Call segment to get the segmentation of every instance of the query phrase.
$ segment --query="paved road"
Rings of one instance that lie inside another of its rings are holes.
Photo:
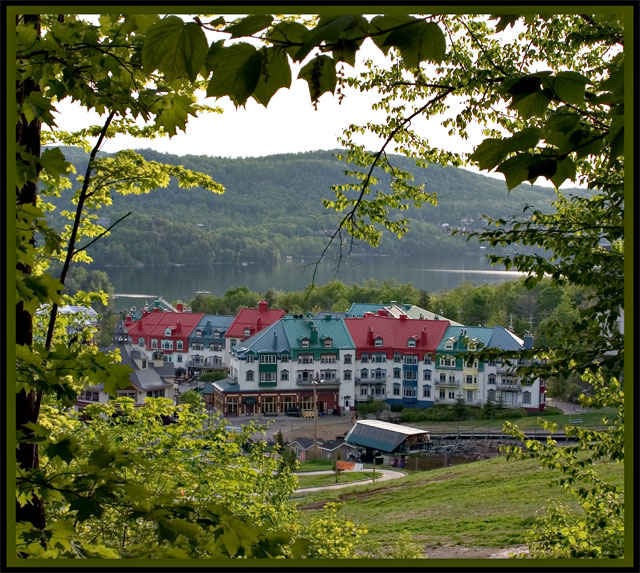
[[[295,493],[302,493],[325,490],[341,489],[342,488],[351,487],[355,485],[365,485],[373,482],[373,480],[371,479],[366,480],[340,484],[307,488],[302,488],[295,490]],[[408,474],[394,470],[389,470],[376,468],[376,473],[383,474],[375,479],[376,482],[384,481],[404,477]],[[334,474],[333,470],[321,470],[323,471],[305,472],[301,472],[293,475],[309,475]],[[347,473],[355,470],[345,470],[345,473]]]

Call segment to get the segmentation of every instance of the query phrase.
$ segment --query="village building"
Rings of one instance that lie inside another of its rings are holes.
[[[288,315],[243,342],[238,342],[231,353],[229,373],[229,378],[214,383],[214,406],[227,414],[284,414],[295,409],[302,415],[314,415],[317,406],[318,415],[326,415],[352,409],[354,345],[342,319],[326,315],[322,320],[311,316]]]
[[[225,342],[223,358],[224,364],[228,367],[230,363],[232,353],[238,343],[246,340],[280,319],[285,315],[285,311],[281,309],[269,309],[267,301],[260,301],[257,309],[247,308],[241,308],[225,333]]]
[[[410,454],[419,453],[431,448],[430,431],[377,420],[363,420],[356,422],[345,436],[345,443],[364,451],[363,461],[368,461],[378,454],[385,454],[389,456],[403,457]]]
[[[185,374],[197,377],[204,371],[212,369],[224,369],[227,365],[224,360],[225,336],[235,317],[222,315],[203,315],[188,336],[188,350],[187,359],[180,370],[176,363],[176,375]]]
[[[146,398],[153,398],[162,397],[174,400],[174,371],[173,366],[163,360],[162,354],[158,353],[150,359],[145,352],[133,345],[124,321],[120,319],[114,330],[111,345],[101,351],[106,353],[118,350],[120,354],[120,363],[129,366],[132,371],[129,376],[131,384],[129,388],[117,390],[117,397],[127,397],[132,398],[137,406],[143,405]],[[91,403],[107,403],[110,397],[104,390],[103,383],[85,388],[78,398],[76,407],[81,410]]]
[[[435,399],[434,395],[435,351],[450,323],[445,320],[410,319],[405,315],[395,318],[388,316],[384,310],[375,315],[367,313],[361,318],[347,318],[344,322],[352,337],[356,348],[355,365],[355,399],[359,402],[374,400],[382,400],[391,405],[396,404],[412,408],[433,406]]]

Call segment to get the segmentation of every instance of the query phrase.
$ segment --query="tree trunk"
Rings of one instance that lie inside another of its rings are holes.
[[[30,422],[38,422],[41,396],[34,391],[27,392],[23,390],[16,394],[16,429],[27,438],[34,433],[24,425]],[[36,157],[40,157],[40,135],[41,125],[38,119],[28,122],[21,114],[16,125],[16,142]],[[43,499],[34,495],[29,503],[22,505],[16,502],[16,521],[27,521],[42,530],[45,526],[45,516]],[[31,346],[33,342],[32,316],[24,307],[21,300],[16,306],[16,344]],[[16,449],[16,459],[18,466],[24,469],[34,469],[39,467],[38,445],[22,441]],[[36,204],[37,181],[27,182],[21,189],[16,188],[16,205]],[[21,81],[17,81],[16,88],[17,103],[20,105],[30,94],[40,89],[32,79]],[[40,19],[38,15],[25,15],[24,22],[32,24],[40,33]],[[29,267],[19,263],[16,268],[17,272],[29,275],[32,271]],[[38,166],[36,172],[40,172]]]

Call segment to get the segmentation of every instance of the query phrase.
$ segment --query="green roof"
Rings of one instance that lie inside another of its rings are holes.
[[[302,350],[306,351],[321,350],[326,351],[338,349],[356,349],[353,341],[346,327],[343,319],[327,316],[323,318],[286,316],[280,320],[290,347],[294,354]],[[331,338],[332,343],[330,349],[324,346],[326,338]],[[304,339],[310,340],[308,348],[304,348],[300,345]]]

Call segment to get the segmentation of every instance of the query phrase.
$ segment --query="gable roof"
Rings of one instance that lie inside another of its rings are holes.
[[[453,326],[462,326],[461,324],[452,320],[422,308],[415,305],[403,305],[400,307],[397,305],[393,305],[399,310],[404,312],[409,318],[414,319],[443,320],[447,320]],[[386,307],[390,310],[391,310],[391,307]],[[400,313],[394,313],[395,315]]]
[[[488,346],[494,348],[499,348],[503,350],[521,350],[524,346],[524,341],[512,332],[501,326],[494,326],[492,334]]]
[[[376,449],[383,452],[391,453],[395,450],[409,437],[415,435],[429,434],[428,430],[420,429],[402,425],[376,420],[363,420],[357,422],[349,431],[345,437],[345,442],[355,445]]]
[[[445,320],[427,320],[386,317],[378,315],[367,315],[361,318],[347,318],[344,322],[358,350],[371,351],[391,351],[408,349],[408,340],[413,337],[416,341],[416,346],[410,349],[423,352],[434,352],[438,346],[445,332],[449,326],[449,322]],[[375,346],[375,341],[378,337],[382,338],[382,346]]]
[[[220,334],[219,339],[222,340],[227,330],[232,323],[235,317],[227,315],[213,315],[205,314],[193,328],[189,336],[190,341],[196,338],[195,334],[197,330],[201,330],[201,336],[197,339],[202,342],[214,340],[213,334],[216,330]]]
[[[266,302],[261,301],[257,308],[241,308],[225,334],[225,338],[235,338],[244,340],[260,331],[264,328],[277,321],[285,315],[284,309],[269,309]],[[245,328],[250,330],[249,336],[245,335]]]
[[[236,347],[236,351],[239,357],[249,352],[257,353],[275,353],[290,352],[290,347],[287,340],[287,337],[282,324],[282,320],[278,320],[244,341]]]
[[[385,310],[384,304],[362,303],[352,303],[346,314],[348,318],[355,317],[361,317],[367,312],[376,314],[380,310]]]
[[[166,337],[165,332],[166,328],[171,328],[171,336],[182,338],[187,338],[195,327],[200,321],[204,315],[200,313],[160,312],[151,312],[149,313],[143,313],[142,317],[136,321],[131,321],[127,320],[126,325],[129,331],[130,336],[135,340],[139,337],[147,337],[160,339]]]

